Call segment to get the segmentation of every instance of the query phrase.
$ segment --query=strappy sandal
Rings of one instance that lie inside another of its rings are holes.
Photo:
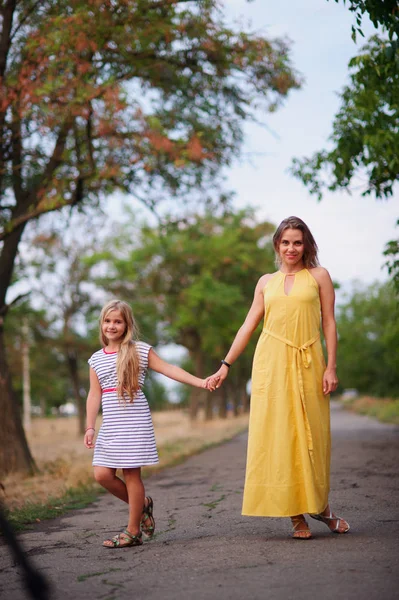
[[[293,519],[291,517],[292,525],[293,525],[292,530],[292,539],[308,540],[312,538],[312,535],[307,522],[305,518]],[[306,529],[298,529],[299,524],[300,525],[304,523],[306,525]],[[305,534],[307,535],[302,535]]]
[[[148,538],[152,538],[154,534],[155,530],[155,520],[153,516],[153,499],[149,496],[144,499],[148,502],[144,504],[143,511],[140,522],[141,530]],[[148,525],[147,521],[150,521],[150,524]]]
[[[141,533],[137,535],[133,535],[125,528],[123,531],[112,538],[113,539],[103,541],[103,547],[108,548],[122,548],[135,546],[139,546],[143,544],[142,537]],[[107,542],[112,542],[112,545],[105,543]]]
[[[340,534],[347,533],[350,529],[349,524],[342,518],[338,516],[334,516],[330,508],[329,516],[323,515],[322,513],[318,514],[309,514],[310,517],[314,519],[322,522],[327,525],[331,532]],[[340,531],[339,528],[341,522],[347,523],[347,527],[344,531]],[[330,522],[337,520],[337,524],[335,528],[331,529]]]

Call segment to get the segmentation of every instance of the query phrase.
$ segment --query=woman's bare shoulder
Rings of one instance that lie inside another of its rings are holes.
[[[270,279],[271,279],[279,272],[277,271],[272,273],[267,273],[261,276],[258,282],[257,287],[260,291],[263,290],[263,289]]]
[[[317,267],[309,268],[308,270],[314,278],[318,283],[320,285],[328,281],[332,282],[331,281],[331,278],[329,273],[327,269],[323,267],[319,266]]]

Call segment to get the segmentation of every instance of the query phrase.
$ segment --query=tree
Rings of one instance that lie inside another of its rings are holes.
[[[7,449],[0,460],[0,473],[18,469],[30,469],[32,461],[25,439],[12,389],[5,351],[3,322],[10,304],[6,301],[19,244],[27,223],[43,214],[65,207],[94,205],[116,188],[136,196],[153,209],[164,196],[181,194],[215,180],[221,166],[228,164],[237,153],[242,139],[242,122],[250,116],[255,100],[267,109],[274,109],[299,82],[290,64],[288,44],[282,40],[270,41],[249,31],[235,30],[227,26],[217,0],[73,0],[3,0],[0,9],[0,75],[1,95],[0,130],[0,318],[0,409],[3,416],[0,434],[2,447]]]
[[[376,28],[383,25],[389,36],[375,35],[349,63],[350,81],[341,94],[341,106],[333,121],[333,131],[330,137],[332,148],[314,153],[311,157],[293,160],[291,172],[307,186],[310,192],[321,200],[325,190],[335,191],[342,188],[350,193],[354,181],[358,182],[364,196],[372,194],[379,199],[391,197],[399,177],[399,11],[397,0],[349,0],[349,9],[356,14],[356,26],[352,26],[352,37],[356,42],[356,33],[362,34],[362,17],[366,12]],[[399,281],[398,240],[387,242],[385,253],[389,258],[387,265],[390,274],[395,281]]]
[[[357,33],[364,37],[364,34],[361,28],[363,15],[367,13],[375,28],[381,26],[385,27],[388,32],[390,39],[398,35],[398,17],[399,10],[397,0],[349,0],[348,3],[350,11],[356,14],[356,26],[352,26],[352,39],[356,42]],[[347,0],[342,0],[345,5]],[[337,4],[339,0],[334,0]]]
[[[63,358],[70,382],[69,387],[78,411],[79,432],[83,435],[85,426],[85,390],[87,382],[87,367],[86,363],[82,382],[81,355],[89,356],[97,347],[97,320],[101,307],[101,293],[92,282],[91,268],[84,259],[86,255],[94,252],[99,243],[95,222],[83,228],[76,218],[70,222],[71,229],[67,230],[64,224],[45,233],[42,228],[30,239],[28,258],[22,258],[22,264],[19,270],[20,281],[26,277],[30,284],[31,296],[45,308],[47,320],[52,324],[46,341],[51,343]]]
[[[214,371],[227,350],[243,321],[251,303],[256,282],[265,271],[273,270],[274,254],[270,240],[274,227],[268,222],[257,223],[251,210],[234,213],[228,209],[189,215],[185,218],[166,221],[155,227],[143,226],[133,246],[122,232],[114,237],[114,247],[108,252],[92,259],[105,261],[107,277],[100,280],[101,285],[131,302],[139,324],[143,321],[152,341],[155,332],[159,342],[180,344],[187,349],[197,376],[204,377]],[[247,352],[235,367],[228,383],[230,396],[237,401],[242,400],[249,377],[255,340],[252,340]],[[194,388],[190,400],[192,418],[196,416],[202,393]],[[211,405],[208,400],[208,417],[211,413]],[[124,225],[125,232],[131,228]]]
[[[350,61],[350,84],[345,87],[341,95],[341,107],[333,122],[333,132],[330,138],[332,149],[316,152],[311,158],[294,159],[292,170],[293,174],[301,179],[312,194],[316,194],[320,200],[325,190],[350,189],[350,185],[356,177],[367,181],[363,186],[363,195],[373,194],[378,198],[387,198],[393,195],[393,188],[399,177],[399,49],[397,60],[393,60],[387,57],[387,41],[375,35],[364,47],[361,53]]]
[[[399,397],[399,328],[398,309],[392,284],[388,283],[383,285],[376,283],[366,288],[356,287],[345,302],[338,307],[338,315],[337,319],[339,338],[338,360],[339,364],[340,384],[343,388],[357,388],[361,393],[379,396]]]

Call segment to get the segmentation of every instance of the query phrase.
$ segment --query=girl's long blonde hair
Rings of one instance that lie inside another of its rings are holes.
[[[116,310],[120,312],[125,323],[125,331],[121,340],[116,364],[117,374],[117,390],[118,398],[126,401],[126,395],[129,399],[128,402],[133,402],[135,395],[139,389],[139,356],[136,347],[135,341],[137,341],[139,332],[137,325],[134,319],[131,307],[125,302],[118,300],[112,300],[105,305],[102,310],[100,316],[100,341],[104,347],[108,345],[109,341],[103,332],[103,324],[105,319],[110,312]]]

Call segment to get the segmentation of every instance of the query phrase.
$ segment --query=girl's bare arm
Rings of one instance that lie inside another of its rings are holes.
[[[87,448],[92,448],[95,431],[95,424],[99,409],[100,408],[102,391],[98,378],[94,370],[90,366],[90,387],[86,404],[86,430],[84,438],[84,443]]]
[[[164,375],[169,378],[179,382],[191,385],[195,387],[206,388],[206,379],[201,379],[191,374],[179,367],[171,364],[165,361],[158,356],[152,347],[149,353],[148,362],[148,366],[153,370]]]

